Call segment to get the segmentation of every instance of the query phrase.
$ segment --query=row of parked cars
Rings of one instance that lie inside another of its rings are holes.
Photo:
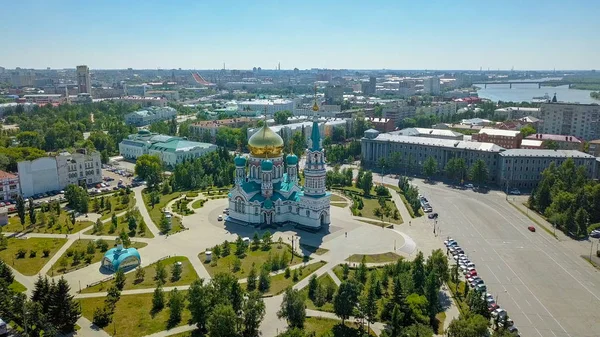
[[[505,323],[507,330],[515,336],[520,336],[517,328],[512,320],[507,317],[507,312],[499,306],[493,296],[489,293],[484,281],[478,274],[475,264],[468,258],[464,251],[455,240],[448,238],[444,243],[448,251],[452,254],[453,258],[458,264],[459,270],[464,276],[467,286],[478,292],[487,303],[488,309],[492,317],[497,323],[498,327],[502,327]]]
[[[125,170],[121,169],[108,165],[103,165],[103,169],[105,169],[109,171],[120,175],[124,177],[133,177],[133,174]]]

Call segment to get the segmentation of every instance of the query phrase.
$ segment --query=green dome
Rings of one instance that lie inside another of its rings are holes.
[[[270,160],[263,160],[261,164],[261,170],[264,171],[271,171],[273,168],[273,162]]]
[[[245,166],[246,164],[246,158],[241,156],[237,156],[234,160],[235,165],[238,166]]]
[[[296,155],[292,154],[286,157],[286,161],[288,165],[296,165],[298,162],[298,157]]]
[[[265,209],[271,209],[273,207],[273,203],[271,199],[266,199],[263,205]]]

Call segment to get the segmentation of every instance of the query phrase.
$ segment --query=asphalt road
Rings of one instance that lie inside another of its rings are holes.
[[[535,224],[508,203],[503,193],[496,191],[483,194],[468,190],[457,190],[440,183],[431,185],[415,179],[414,184],[418,186],[422,194],[428,198],[435,212],[439,213],[438,225],[441,230],[440,241],[449,236],[455,239],[474,263],[479,274],[488,286],[488,292],[495,296],[499,305],[506,310],[523,336],[600,336],[600,273],[585,261],[575,252],[539,228],[534,234],[526,228]]]

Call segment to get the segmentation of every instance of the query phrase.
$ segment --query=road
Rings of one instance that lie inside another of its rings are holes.
[[[534,233],[528,231],[527,227],[535,224],[506,201],[503,193],[492,191],[486,194],[478,193],[471,190],[458,190],[441,183],[433,185],[416,179],[412,182],[418,186],[422,194],[428,198],[435,212],[441,214],[438,223],[441,233],[440,240],[450,236],[455,239],[475,264],[479,274],[488,286],[488,292],[495,296],[500,306],[506,310],[523,336],[598,336],[600,332],[600,313],[597,309],[600,305],[600,273],[581,258],[577,252],[569,247],[569,243],[558,241],[541,229]],[[426,225],[432,225],[431,220],[424,219]]]

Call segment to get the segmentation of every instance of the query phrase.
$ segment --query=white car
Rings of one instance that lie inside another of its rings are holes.
[[[473,184],[470,183],[465,185],[466,188],[470,188],[470,189],[474,188]]]
[[[223,220],[223,216],[222,215],[218,215],[218,221],[222,221]]]
[[[507,315],[506,310],[502,309],[503,308],[498,308],[491,313],[492,317],[496,318],[497,317],[502,317]]]
[[[455,240],[451,239],[447,239],[449,240],[445,240],[444,243],[447,246],[454,244],[457,244]]]

